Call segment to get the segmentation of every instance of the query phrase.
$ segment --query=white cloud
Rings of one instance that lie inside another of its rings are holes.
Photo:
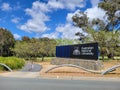
[[[45,3],[38,1],[33,2],[32,7],[33,8],[27,8],[25,11],[27,15],[31,16],[31,18],[26,21],[23,25],[19,26],[20,29],[25,31],[28,32],[43,33],[50,29],[51,28],[47,27],[46,22],[50,21],[50,17],[48,16],[49,14],[47,13],[52,12],[57,9],[62,9],[75,10],[77,8],[81,8],[85,6],[85,1],[83,0],[68,0],[70,1],[64,0],[49,0],[47,1],[49,2]],[[62,27],[60,28],[64,28],[64,27],[68,29],[73,28],[72,24],[69,25],[68,23],[71,23],[72,21],[71,16],[72,18],[72,13],[71,13],[67,16],[66,20],[67,20],[67,25],[65,25]],[[52,33],[48,34],[44,34],[41,36],[46,36],[51,37],[53,38],[58,36],[58,33],[62,33],[67,32],[66,33],[69,31],[66,32],[65,30],[62,32],[58,32],[58,30],[56,34],[56,31]],[[65,33],[64,35],[61,37],[64,37]],[[75,28],[74,28],[75,30],[77,29]],[[72,33],[72,32],[73,31],[69,32]],[[74,34],[74,29],[73,32]],[[67,37],[66,35],[65,38]]]
[[[11,8],[9,3],[2,3],[1,10],[4,11],[8,11],[12,9],[12,6]]]
[[[80,32],[82,33],[83,32],[81,28],[73,26],[72,16],[74,16],[76,14],[80,16],[82,15],[78,13],[81,11],[79,10],[77,10],[73,13],[68,13],[67,18],[66,16],[67,23],[65,25],[61,25],[56,28],[56,31],[60,32],[62,35],[61,37],[63,38],[74,39],[78,38],[79,37],[75,36],[75,33]],[[98,18],[102,20],[104,20],[104,17],[106,12],[104,10],[97,7],[92,7],[94,8],[90,8],[85,11],[85,12],[89,18],[89,20],[92,20]]]
[[[54,32],[49,34],[43,34],[42,37],[56,38],[60,38],[58,37],[62,38],[67,39],[76,39],[79,37],[75,36],[75,33],[80,32],[82,32],[82,29],[79,28],[74,26],[73,24],[72,17],[74,15],[78,13],[79,12],[81,11],[79,10],[77,10],[73,13],[68,13],[66,17],[66,24],[59,24],[56,28]]]
[[[65,25],[57,25],[59,26],[55,28],[57,29],[53,32],[48,34],[44,34],[40,37],[56,38],[60,38],[67,39],[76,39],[79,37],[75,36],[75,33],[80,32],[82,32],[82,29],[79,28],[74,26],[70,23],[66,23]]]
[[[72,16],[73,16],[81,11],[79,10],[77,10],[73,13],[68,13],[66,19],[67,23],[66,21],[66,24],[62,25],[58,25],[58,28],[57,26],[56,31],[60,33],[61,34],[61,38],[72,39],[76,39],[79,37],[75,36],[75,33],[80,32],[82,32],[82,29],[73,25]]]
[[[82,0],[68,0],[70,1],[66,0],[49,0],[48,5],[49,6],[52,8],[66,9],[73,10],[77,7],[80,8],[84,7],[85,3],[84,2],[86,1]]]
[[[27,8],[25,11],[27,15],[31,16],[31,19],[30,19],[24,24],[19,27],[21,29],[27,32],[37,32],[35,33],[41,32],[43,32],[50,29],[46,26],[45,22],[48,21],[49,21],[49,16],[46,15],[46,12],[50,11],[49,8],[47,8],[45,4],[38,1],[37,1],[33,3],[32,8]]]
[[[17,34],[13,34],[14,38],[16,39],[20,39],[21,37],[21,36]]]
[[[17,22],[18,24],[21,19],[17,17],[16,17],[11,20],[11,21],[16,24]]]
[[[57,32],[61,33],[61,38],[72,39],[74,39],[79,38],[75,36],[75,33],[82,31],[80,28],[76,27],[69,23],[66,23],[68,24],[58,26],[56,29]]]
[[[47,30],[49,30],[49,28],[45,25],[44,21],[40,21],[40,18],[35,18],[28,20],[27,23],[26,23],[23,25],[19,27],[21,29],[27,32],[31,32],[29,33],[33,32],[38,33],[43,32]],[[36,19],[37,19],[37,20],[36,21]]]
[[[52,8],[57,9],[63,9],[64,7],[64,5],[62,3],[55,0],[49,0],[48,5],[49,6]]]
[[[85,12],[89,18],[90,21],[94,19],[100,18],[99,19],[104,21],[105,19],[105,13],[106,13],[103,9],[96,7],[92,7],[94,8],[90,8],[85,11]]]
[[[38,12],[40,11],[40,12],[47,12],[50,11],[49,7],[47,5],[46,3],[42,3],[42,2],[36,1],[36,2],[33,2],[33,6],[32,7],[33,10],[39,10]],[[36,12],[37,12],[37,11]]]
[[[78,13],[81,11],[79,10],[77,10],[73,13],[68,13],[67,18],[66,16],[67,23],[64,25],[59,25],[56,29],[57,32],[61,33],[62,37],[61,35],[61,38],[73,39],[77,39],[79,37],[75,36],[75,33],[80,32],[82,33],[83,32],[81,28],[73,26],[72,16],[75,16],[73,15],[78,14],[80,16],[82,15]],[[106,12],[104,10],[97,7],[92,7],[94,8],[90,8],[85,11],[85,12],[89,18],[89,20],[92,20],[98,18],[102,20],[104,20],[104,17]]]
[[[101,1],[99,0],[91,0],[92,7],[95,7],[99,5],[97,4]]]

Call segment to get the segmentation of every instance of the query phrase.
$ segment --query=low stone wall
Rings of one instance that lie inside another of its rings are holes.
[[[87,69],[94,70],[99,70],[103,69],[103,66],[102,61],[98,60],[97,61],[93,60],[87,60],[81,59],[77,59],[63,58],[53,58],[51,62],[51,64],[56,65],[69,64],[71,64],[83,67]]]

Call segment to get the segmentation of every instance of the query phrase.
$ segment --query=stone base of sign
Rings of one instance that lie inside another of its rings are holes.
[[[98,60],[97,61],[95,60],[91,60],[77,59],[63,58],[53,58],[51,62],[51,64],[56,65],[69,64],[71,64],[83,67],[84,68],[92,70],[99,70],[103,69],[103,65],[102,61]]]

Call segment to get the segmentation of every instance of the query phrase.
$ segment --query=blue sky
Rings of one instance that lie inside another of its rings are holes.
[[[16,39],[20,39],[23,36],[35,37],[37,38],[41,37],[58,38],[65,38],[74,39],[76,38],[75,33],[79,31],[83,32],[82,31],[81,29],[74,26],[73,27],[73,23],[71,17],[80,11],[81,11],[87,12],[87,14],[90,20],[91,20],[95,18],[100,18],[102,21],[105,14],[105,11],[97,7],[97,6],[100,1],[101,0],[0,0],[0,27],[10,30]]]

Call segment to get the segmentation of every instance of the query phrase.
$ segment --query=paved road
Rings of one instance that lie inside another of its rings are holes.
[[[38,64],[32,64],[29,62],[30,63],[26,63],[25,67],[21,70],[19,71],[26,72],[39,72],[42,68],[43,67]]]
[[[105,81],[89,80],[65,80],[49,79],[42,79],[34,78],[36,79],[22,78],[10,78],[0,77],[0,90],[120,90],[120,81],[107,81],[103,80]]]

